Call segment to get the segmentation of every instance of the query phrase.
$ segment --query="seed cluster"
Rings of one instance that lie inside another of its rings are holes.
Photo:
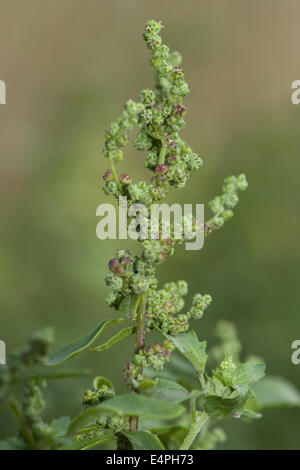
[[[165,284],[164,288],[152,293],[154,294],[149,297],[147,305],[147,312],[148,328],[158,328],[163,332],[175,336],[188,330],[189,326],[189,321],[192,319],[198,319],[202,317],[204,311],[208,306],[212,300],[209,295],[205,295],[197,294],[194,296],[191,309],[186,313],[181,313],[181,312],[185,304],[183,297],[188,293],[188,287],[186,281],[178,281],[177,283],[173,282]]]
[[[98,389],[92,389],[94,390],[89,389],[84,392],[82,400],[82,404],[87,407],[91,406],[95,406],[106,400],[115,396],[115,392],[110,388],[106,385],[104,384]]]
[[[135,353],[134,361],[126,364],[124,371],[124,376],[127,383],[133,385],[140,381],[144,378],[143,373],[143,367],[152,367],[155,371],[159,371],[163,369],[165,363],[169,361],[171,356],[172,351],[174,350],[174,346],[172,342],[165,339],[162,344],[160,343],[156,343],[152,345],[140,350],[136,355]]]
[[[138,104],[131,100],[126,103],[121,117],[111,124],[105,135],[104,155],[114,164],[119,163],[123,158],[123,149],[128,141],[128,133],[135,127],[139,128],[134,143],[136,149],[147,152],[144,165],[153,173],[150,184],[144,181],[133,182],[129,175],[123,174],[118,178],[113,167],[104,174],[105,185],[104,189],[106,194],[111,194],[117,197],[121,194],[126,195],[131,203],[141,203],[147,206],[164,198],[172,187],[181,188],[185,186],[191,171],[199,169],[202,165],[202,159],[179,137],[179,132],[185,125],[184,117],[187,111],[186,107],[182,103],[182,98],[189,94],[189,89],[184,77],[184,73],[180,65],[182,58],[178,53],[170,53],[169,48],[163,44],[159,33],[162,28],[161,24],[151,20],[145,27],[144,38],[151,53],[151,64],[156,71],[157,91],[147,89],[141,90],[141,100]]]
[[[234,361],[233,362],[233,357],[234,356],[230,355],[224,358],[213,372],[213,375],[223,382],[223,384],[227,386],[231,386],[233,384],[233,380],[235,372],[237,367]]]
[[[110,260],[108,264],[110,273],[106,277],[106,284],[112,288],[112,292],[107,299],[109,305],[118,309],[123,300],[130,296],[142,294],[151,290],[155,290],[157,286],[157,280],[154,274],[154,268],[145,262],[138,256],[133,257],[128,250],[117,250],[115,257]]]
[[[80,442],[87,439],[97,439],[101,440],[105,435],[105,431],[111,431],[118,436],[118,433],[129,431],[129,422],[128,418],[124,417],[111,416],[109,417],[102,417],[97,419],[94,423],[90,423],[86,428],[81,430],[76,436],[76,440]]]
[[[222,227],[225,222],[233,217],[233,213],[232,209],[236,206],[239,200],[237,192],[247,189],[248,185],[245,175],[242,174],[238,176],[230,176],[225,179],[223,187],[223,192],[221,196],[217,196],[211,201],[210,201],[209,205],[214,215],[211,219],[206,225],[208,230],[212,231],[211,230]]]
[[[156,90],[146,89],[141,91],[140,102],[128,101],[125,105],[122,115],[110,125],[105,134],[104,155],[110,160],[110,167],[104,174],[104,190],[107,195],[114,195],[121,205],[120,196],[126,196],[129,209],[135,203],[143,204],[148,210],[152,204],[165,198],[172,188],[184,188],[193,170],[198,170],[203,164],[202,160],[180,136],[180,132],[185,126],[186,107],[182,100],[190,93],[181,64],[182,59],[179,53],[170,51],[162,42],[160,34],[162,23],[153,21],[148,21],[143,35],[151,55],[150,62],[156,73]],[[159,220],[155,228],[147,210],[147,215],[136,217],[128,216],[128,222],[140,227],[138,237],[142,250],[140,256],[134,256],[125,250],[118,250],[115,256],[108,263],[109,272],[106,278],[106,283],[111,289],[108,299],[108,304],[125,315],[129,320],[137,321],[141,296],[145,297],[144,313],[145,325],[148,330],[156,329],[165,334],[175,336],[188,330],[192,319],[200,319],[212,300],[209,295],[195,294],[190,310],[184,311],[185,302],[183,298],[187,293],[188,287],[184,281],[167,283],[162,289],[158,290],[158,281],[155,275],[155,267],[175,253],[175,249],[199,229],[208,234],[222,226],[224,222],[233,216],[232,210],[238,202],[238,191],[247,188],[247,182],[244,175],[228,177],[224,183],[222,195],[215,198],[209,203],[214,216],[201,227],[192,214],[184,216],[182,221],[183,233],[181,238],[176,236],[177,228],[175,221],[166,226],[166,222]],[[169,342],[140,348],[132,362],[128,363],[125,369],[125,378],[128,383],[141,380],[143,374],[143,367],[152,367],[159,371],[169,359],[173,348]],[[135,148],[146,153],[144,165],[152,174],[150,181],[133,181],[129,174],[123,173],[118,176],[115,165],[123,159],[123,150],[128,141],[128,134],[135,126],[138,130],[134,142]],[[141,220],[146,223],[146,237],[141,228]],[[153,227],[157,236],[152,236]]]

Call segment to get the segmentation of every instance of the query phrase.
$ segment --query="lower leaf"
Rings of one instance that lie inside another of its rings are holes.
[[[158,437],[154,434],[149,431],[135,431],[137,432],[125,433],[124,434],[130,442],[134,450],[165,450],[164,446]]]

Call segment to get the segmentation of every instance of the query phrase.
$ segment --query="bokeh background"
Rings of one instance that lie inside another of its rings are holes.
[[[265,358],[269,373],[285,376],[300,388],[300,368],[291,363],[291,342],[300,336],[299,311],[299,235],[300,107],[291,104],[291,83],[300,77],[299,30],[300,5],[297,0],[169,0],[148,2],[141,0],[53,0],[47,3],[36,0],[0,0],[0,78],[7,84],[7,104],[0,106],[1,203],[0,290],[0,338],[5,340],[9,351],[26,342],[32,331],[47,325],[55,326],[57,347],[79,336],[100,320],[115,315],[104,303],[107,292],[104,282],[107,261],[120,243],[116,241],[101,241],[96,238],[96,207],[107,199],[101,190],[106,163],[101,154],[104,128],[119,115],[123,103],[129,98],[138,99],[139,90],[153,84],[148,52],[141,36],[146,20],[154,18],[165,23],[164,38],[170,47],[181,51],[191,94],[186,101],[188,112],[184,138],[204,157],[205,165],[191,180],[185,189],[170,195],[169,201],[204,203],[217,194],[226,175],[246,172],[250,188],[243,194],[234,219],[206,241],[201,252],[181,251],[158,270],[161,282],[186,278],[190,284],[190,298],[194,292],[210,293],[215,299],[205,317],[195,325],[200,337],[213,341],[213,329],[218,319],[225,318],[236,322],[244,347],[244,355],[255,353]],[[225,448],[288,449],[299,448],[300,409],[265,412],[263,419],[248,425],[234,421],[226,424],[229,436]],[[91,368],[94,373],[110,376],[122,392],[121,368],[132,353],[133,343],[129,341],[99,355],[88,352],[69,363]],[[49,385],[47,417],[78,412],[82,392],[89,382],[84,378]],[[142,154],[130,150],[120,168],[139,178],[148,176],[142,164]],[[0,437],[14,433],[15,421],[6,410],[0,410]],[[122,241],[124,247],[131,243]]]

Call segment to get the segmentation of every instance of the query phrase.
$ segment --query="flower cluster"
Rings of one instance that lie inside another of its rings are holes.
[[[229,220],[233,215],[232,209],[236,206],[239,200],[238,195],[238,191],[242,191],[246,189],[248,185],[247,180],[244,174],[237,176],[230,176],[225,179],[224,184],[222,188],[223,192],[221,196],[217,196],[211,201],[210,201],[209,205],[214,215],[206,224],[207,230],[210,231],[222,227],[225,221]]]
[[[129,296],[142,294],[146,292],[150,289],[155,289],[157,286],[157,280],[154,275],[154,271],[152,267],[148,265],[140,258],[138,256],[132,257],[129,251],[118,249],[115,256],[109,261],[108,265],[110,272],[106,277],[106,284],[112,288],[112,292],[107,299],[109,305],[118,308],[124,299]]]
[[[129,427],[128,418],[124,417],[113,416],[111,417],[106,417],[98,418],[96,422],[103,429],[111,430],[115,433],[117,433],[123,431],[128,431]]]
[[[232,356],[228,356],[224,358],[224,359],[219,365],[217,369],[217,372],[224,381],[225,383],[229,385],[232,383],[232,379],[235,372],[237,366],[236,365],[233,361],[233,357]]]
[[[76,440],[80,442],[87,439],[102,439],[105,435],[105,431],[111,431],[116,435],[121,432],[129,431],[129,420],[125,417],[112,416],[110,417],[99,417],[96,421],[80,431],[76,436]]]
[[[177,52],[173,53],[169,53],[169,48],[165,45],[163,45],[159,33],[163,27],[161,23],[151,20],[146,25],[145,31],[143,35],[148,47],[151,52],[151,65],[156,69],[158,88],[167,95],[169,93],[174,96],[182,97],[189,94],[189,89],[188,85],[184,79],[183,72],[180,66],[181,61],[181,57]]]
[[[92,389],[94,390],[89,389],[84,392],[82,400],[82,404],[87,407],[94,406],[95,406],[104,401],[115,396],[115,392],[110,388],[106,385],[104,384],[98,389]]]
[[[140,203],[148,205],[165,197],[171,187],[178,188],[184,187],[189,177],[191,171],[199,169],[202,164],[202,160],[179,136],[179,132],[185,125],[186,108],[182,103],[182,98],[190,92],[180,65],[181,59],[178,53],[170,53],[169,48],[163,44],[159,33],[162,27],[161,23],[150,21],[145,27],[144,38],[151,53],[151,63],[157,74],[157,93],[148,88],[141,91],[141,102],[127,101],[122,116],[112,123],[105,135],[104,155],[110,159],[111,170],[107,170],[104,176],[105,183],[104,188],[105,193],[116,197],[120,194],[127,195],[131,203]],[[128,174],[122,174],[118,179],[114,165],[123,159],[123,149],[128,141],[128,133],[135,125],[139,130],[134,142],[135,147],[139,150],[148,152],[145,161],[145,167],[151,170],[154,174],[150,184],[144,181],[133,182]]]
[[[174,346],[172,342],[166,339],[162,343],[156,343],[152,345],[140,350],[135,354],[134,361],[127,364],[124,371],[125,379],[128,384],[131,384],[135,382],[139,382],[143,377],[143,367],[152,367],[155,371],[159,371],[163,369],[165,363],[169,361],[171,356],[172,351],[174,350]]]
[[[198,222],[192,214],[189,214],[182,217],[179,226],[174,222],[170,223],[162,220],[160,220],[156,228],[154,220],[148,221],[148,234],[151,235],[153,229],[157,234],[157,238],[151,239],[141,240],[143,250],[141,257],[147,264],[152,265],[161,263],[166,261],[167,257],[171,256],[176,252],[176,248],[182,245],[187,240],[191,240],[196,236],[198,231],[202,229]]]
[[[164,288],[151,293],[148,299],[146,311],[148,329],[156,328],[165,333],[175,336],[188,330],[190,320],[194,319],[198,319],[202,317],[204,311],[208,306],[212,300],[209,295],[205,295],[197,294],[194,296],[191,309],[186,313],[180,313],[182,310],[185,304],[183,297],[187,294],[188,288],[186,281],[178,281],[177,283],[173,282],[165,284]]]
[[[142,105],[133,101],[134,100],[128,100],[124,107],[122,115],[115,121],[111,123],[110,127],[106,130],[105,135],[105,144],[103,150],[104,155],[112,159],[114,163],[119,163],[123,158],[123,149],[128,142],[128,134],[133,128],[137,123],[137,113],[142,110]]]
[[[175,241],[171,238],[156,240],[145,240],[142,244],[143,247],[142,258],[146,263],[151,264],[156,264],[166,261],[167,256],[171,256],[174,252],[175,246]]]
[[[128,134],[137,123],[137,114],[142,110],[142,104],[136,103],[132,100],[129,100],[125,105],[122,115],[115,121],[111,123],[110,127],[105,131],[105,142],[103,150],[104,156],[110,159],[111,170],[106,171],[103,177],[105,182],[104,191],[107,195],[112,195],[116,197],[123,192],[122,189],[122,182],[120,182],[116,174],[114,164],[116,164],[123,160],[123,149],[128,142]],[[129,183],[125,182],[125,186]]]
[[[192,306],[190,310],[187,314],[189,318],[196,319],[201,319],[205,310],[210,304],[212,300],[211,296],[207,294],[203,296],[202,295],[198,293],[193,297]]]

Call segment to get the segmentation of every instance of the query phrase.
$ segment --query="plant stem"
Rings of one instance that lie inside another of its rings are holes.
[[[203,392],[205,392],[206,386],[206,384],[203,374],[199,374],[199,379]]]
[[[112,174],[115,182],[121,194],[123,194],[122,186],[121,185],[116,172],[112,156],[109,153],[109,158],[111,169]]]
[[[162,142],[162,144],[159,157],[159,162],[157,163],[161,164],[164,164],[166,152],[167,147],[166,143]]]
[[[139,294],[137,297],[136,295],[136,298],[132,308],[131,315],[132,320],[135,320],[136,319],[137,311],[140,301],[141,297]]]
[[[144,348],[145,344],[146,336],[146,328],[145,317],[146,299],[146,295],[142,294],[140,298],[138,313],[137,323],[136,342],[135,354],[137,354],[140,350]]]
[[[146,298],[146,294],[142,294],[140,297],[138,309],[137,326],[136,335],[136,339],[135,354],[137,354],[140,350],[144,348],[146,339],[146,325],[145,318]],[[138,430],[138,417],[131,417],[129,421],[130,428],[131,432],[135,426],[135,430]],[[133,393],[137,393],[133,388],[132,391]]]
[[[38,446],[33,436],[31,431],[28,427],[24,419],[20,406],[17,401],[13,398],[10,401],[10,406],[16,417],[19,423],[22,435],[29,445],[32,451],[33,450],[38,450]]]
[[[196,411],[196,402],[199,392],[192,393],[190,402],[191,424],[190,429],[182,444],[181,445],[179,450],[189,450],[195,439],[209,418],[207,414],[203,411]]]

